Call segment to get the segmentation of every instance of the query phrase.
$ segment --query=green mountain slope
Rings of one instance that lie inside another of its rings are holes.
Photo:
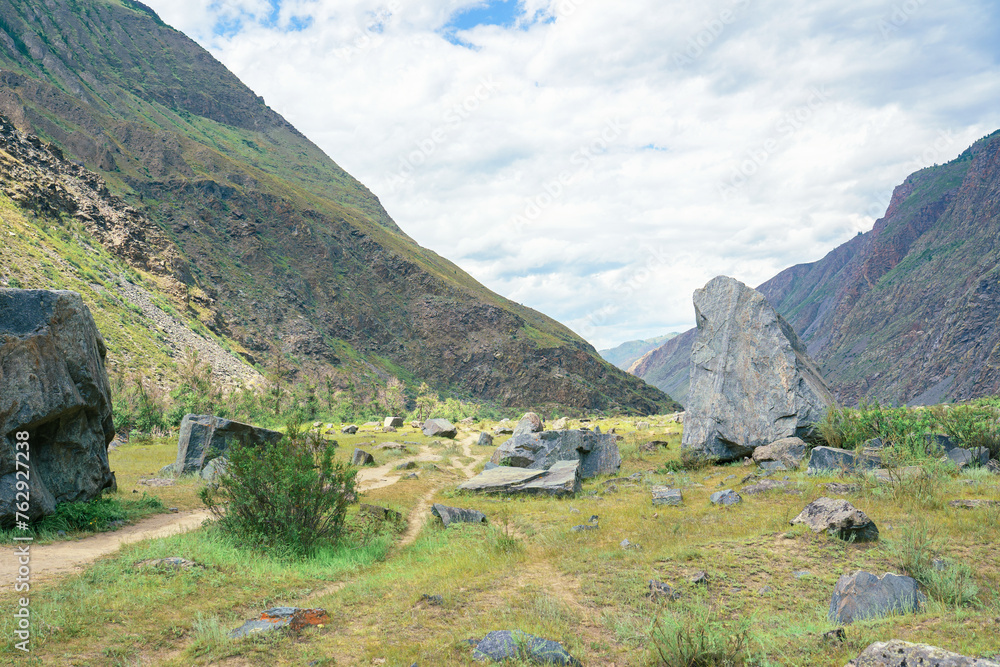
[[[451,262],[417,245],[390,219],[373,194],[334,163],[198,45],[160,21],[150,9],[132,0],[0,1],[0,111],[19,131],[32,133],[105,180],[109,196],[119,196],[139,214],[120,222],[118,233],[94,237],[118,261],[123,262],[183,316],[201,322],[210,332],[260,368],[279,356],[310,376],[335,376],[344,383],[353,363],[368,367],[380,377],[396,376],[411,384],[425,380],[438,388],[510,406],[567,406],[659,412],[674,406],[667,396],[605,363],[591,346],[557,322],[488,291]]]
[[[980,140],[953,161],[916,172],[895,189],[888,209],[868,233],[856,236],[816,262],[789,267],[758,288],[801,336],[837,397],[847,405],[869,398],[891,403],[928,404],[1000,393],[1000,232],[1000,130]],[[686,395],[687,378],[681,369],[688,366],[693,333],[689,332],[646,355],[631,371],[678,397]]]
[[[599,354],[607,361],[625,371],[637,360],[648,352],[660,346],[678,334],[674,332],[650,339],[629,341],[623,343],[613,348],[599,350]]]

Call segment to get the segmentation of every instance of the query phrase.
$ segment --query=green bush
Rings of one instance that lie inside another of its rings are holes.
[[[909,525],[903,526],[898,539],[886,541],[886,550],[893,562],[922,585],[933,598],[947,605],[960,606],[976,604],[979,589],[974,579],[972,570],[968,565],[961,563],[946,563],[942,569],[935,567],[934,558],[939,551],[941,542],[924,521],[919,520]]]
[[[885,455],[891,456],[899,462],[926,457],[928,453],[928,436],[939,428],[936,413],[932,410],[882,406],[879,402],[869,403],[862,401],[858,408],[854,409],[831,406],[822,420],[816,425],[822,438],[829,446],[858,451],[871,439],[880,437],[886,449]]]
[[[750,622],[744,618],[735,629],[726,627],[709,615],[680,614],[656,617],[650,635],[650,642],[659,660],[659,667],[741,667],[754,663],[749,653],[750,633]]]
[[[956,444],[968,448],[983,446],[990,450],[991,458],[1000,457],[1000,409],[989,399],[980,399],[971,403],[955,405],[947,409],[941,408],[936,412],[943,430]]]
[[[54,514],[44,518],[32,527],[38,533],[54,533],[58,531],[88,531],[99,532],[107,530],[112,523],[118,521],[127,521],[149,513],[148,511],[162,509],[163,505],[158,498],[143,494],[142,499],[122,501],[114,498],[101,498],[90,501],[61,503],[57,506]]]
[[[336,542],[344,532],[347,509],[354,496],[355,469],[332,461],[335,445],[325,442],[316,435],[304,436],[296,424],[290,424],[287,436],[278,443],[255,446],[236,444],[227,451],[228,465],[217,486],[204,488],[200,495],[217,521],[221,531],[239,545],[249,549],[266,549],[277,555],[304,557],[310,555],[323,544]]]

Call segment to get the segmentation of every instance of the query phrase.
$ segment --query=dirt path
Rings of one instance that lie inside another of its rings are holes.
[[[143,540],[164,537],[189,531],[198,528],[209,515],[205,509],[173,514],[159,514],[113,532],[102,533],[78,540],[32,546],[29,552],[32,582],[62,574],[81,570],[83,566],[116,551],[123,545]],[[16,575],[18,564],[14,557],[4,557],[0,562],[0,579],[11,582]],[[11,552],[15,547],[7,547]]]
[[[358,473],[356,478],[359,491],[367,491],[392,485],[399,481],[404,472],[395,470],[399,466],[411,462],[423,462],[440,461],[442,456],[434,454],[429,445],[421,445],[416,456],[397,459],[376,468],[362,468]]]

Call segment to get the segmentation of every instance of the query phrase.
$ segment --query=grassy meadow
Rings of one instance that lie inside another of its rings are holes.
[[[305,560],[284,560],[235,548],[210,525],[186,534],[127,545],[78,573],[32,584],[33,646],[27,657],[14,650],[10,615],[2,619],[5,658],[36,665],[328,665],[443,666],[476,664],[468,641],[493,630],[516,629],[561,642],[583,665],[626,666],[697,664],[842,666],[872,642],[895,638],[931,644],[969,655],[1000,654],[1000,508],[956,509],[947,502],[961,497],[1000,500],[1000,477],[979,470],[964,472],[933,464],[924,476],[881,483],[869,477],[808,476],[804,470],[772,475],[793,482],[788,489],[745,496],[741,504],[723,509],[708,502],[711,492],[754,484],[755,468],[741,465],[680,467],[680,424],[655,416],[641,432],[630,419],[603,419],[592,423],[619,433],[623,463],[619,476],[585,480],[582,493],[569,499],[485,497],[455,491],[468,472],[479,470],[494,450],[473,444],[479,430],[492,430],[493,421],[462,427],[456,441],[430,439],[408,426],[387,435],[370,425],[354,436],[338,435],[337,460],[348,461],[356,445],[373,453],[387,480],[416,471],[417,479],[405,479],[361,493],[360,501],[395,509],[411,519],[431,502],[482,510],[490,523],[443,528],[439,520],[426,515],[409,541],[404,521],[375,526],[350,509],[348,539]],[[923,586],[930,596],[921,613],[853,623],[842,640],[823,638],[834,626],[826,617],[837,577],[858,570],[898,572],[944,558],[951,574]],[[155,439],[149,444],[123,446],[110,454],[123,502],[145,493],[159,498],[163,508],[196,509],[201,481],[188,479],[164,488],[139,484],[177,456],[175,442]],[[870,544],[849,544],[788,523],[809,502],[825,494],[828,481],[857,484],[846,498],[876,521],[882,539]],[[233,640],[226,634],[268,607],[283,605],[324,608],[330,623],[296,632]],[[141,560],[181,555],[202,567],[160,571],[136,566]],[[683,489],[682,507],[652,506],[650,486],[667,485]],[[681,593],[675,601],[648,597],[650,579],[668,583]],[[407,443],[410,452],[371,449],[372,441]],[[413,471],[395,471],[394,465],[424,453]],[[0,595],[0,605],[14,609],[15,595],[8,586]],[[597,514],[598,530],[572,532]],[[688,582],[700,570],[708,574],[707,586]],[[640,446],[654,439],[668,444],[646,452]],[[437,606],[421,598],[423,594],[443,596]]]

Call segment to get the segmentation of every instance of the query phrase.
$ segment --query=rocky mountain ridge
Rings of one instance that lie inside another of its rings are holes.
[[[348,367],[367,366],[380,378],[397,377],[410,384],[425,380],[440,389],[506,406],[562,406],[652,413],[672,410],[677,405],[661,392],[603,362],[592,347],[561,324],[492,293],[447,260],[416,244],[391,220],[372,193],[348,175],[199,46],[165,24],[140,3],[111,0],[76,0],[66,3],[0,1],[0,112],[33,146],[39,154],[12,156],[6,167],[6,190],[17,209],[44,216],[79,219],[93,239],[140,274],[148,286],[260,368],[279,357],[302,373],[350,382]],[[17,279],[13,268],[2,277]]]
[[[1000,251],[995,240],[1000,237],[1000,131],[979,140],[950,163],[917,171],[894,190],[889,208],[870,231],[849,240],[818,261],[789,267],[757,288],[799,334],[839,401],[851,406],[864,399],[903,404],[929,404],[1000,393],[1000,330],[996,326],[1000,313]],[[632,373],[685,400],[693,329],[652,351],[629,368]]]

